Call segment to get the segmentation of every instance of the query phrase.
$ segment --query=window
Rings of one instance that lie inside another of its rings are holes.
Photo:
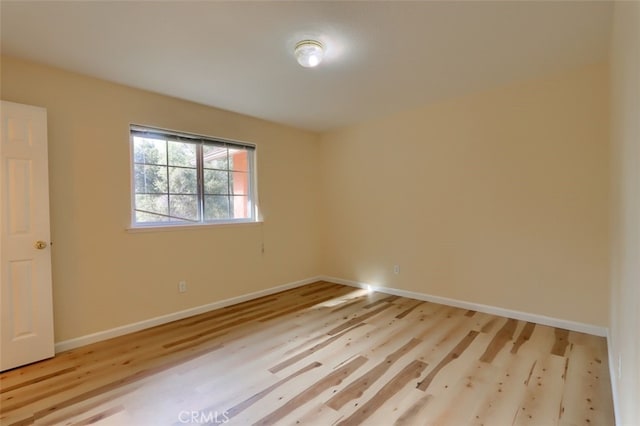
[[[132,226],[150,226],[242,222],[256,221],[256,204],[254,163],[255,147],[251,145],[138,126],[130,127],[133,170],[133,201]]]

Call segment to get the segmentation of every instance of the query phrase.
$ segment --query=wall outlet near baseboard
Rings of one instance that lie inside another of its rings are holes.
[[[393,269],[394,274],[399,274],[400,272],[400,267],[399,265],[395,265],[394,264]]]
[[[178,283],[178,289],[179,293],[183,293],[187,292],[187,282],[183,280]]]

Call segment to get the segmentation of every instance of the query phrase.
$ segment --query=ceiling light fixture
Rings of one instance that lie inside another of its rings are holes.
[[[297,43],[294,50],[295,55],[297,60],[300,65],[306,68],[316,67],[322,61],[324,54],[324,47],[321,42],[314,40],[304,40]]]

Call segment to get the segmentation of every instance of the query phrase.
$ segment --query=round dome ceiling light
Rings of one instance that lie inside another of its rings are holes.
[[[295,56],[300,65],[306,68],[310,68],[319,65],[323,58],[324,54],[324,47],[322,43],[315,40],[304,40],[297,43],[294,50]]]

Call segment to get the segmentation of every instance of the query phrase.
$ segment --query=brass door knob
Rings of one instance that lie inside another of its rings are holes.
[[[35,244],[35,248],[41,250],[46,248],[47,247],[47,243],[43,241],[37,241]]]

